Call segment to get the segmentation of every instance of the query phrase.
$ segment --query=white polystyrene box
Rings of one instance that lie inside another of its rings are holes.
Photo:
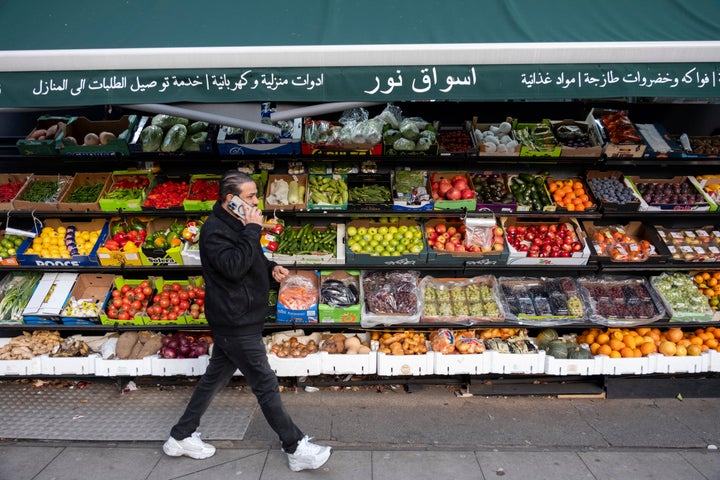
[[[650,373],[650,366],[648,357],[620,358],[614,358],[604,355],[596,355],[602,360],[602,374],[607,375],[633,375],[646,374]]]
[[[321,372],[321,361],[319,353],[312,353],[303,358],[281,358],[273,354],[268,354],[268,359],[271,367],[279,377],[298,377],[319,375]]]
[[[95,376],[101,376],[111,377],[122,376],[139,376],[150,375],[152,370],[151,357],[149,356],[142,359],[107,359],[97,358],[95,362]]]
[[[720,372],[720,352],[710,349],[703,352],[704,361],[708,367],[706,371],[715,372]]]
[[[158,355],[150,355],[151,365],[151,375],[156,376],[198,376],[203,374],[207,368],[209,360],[209,355],[202,355],[196,358],[162,358]]]
[[[432,375],[434,372],[434,352],[431,351],[424,354],[414,355],[393,355],[380,352],[377,353],[377,374],[383,376],[415,376]]]
[[[703,361],[701,356],[666,356],[659,353],[648,355],[649,367],[649,373],[661,373],[665,374],[676,373],[699,373],[708,370],[703,370]]]
[[[11,376],[15,375],[19,376],[38,375],[41,373],[41,360],[39,356],[36,356],[31,359],[19,360],[4,360],[0,361],[0,376]]]
[[[443,354],[439,352],[435,352],[434,373],[438,375],[458,375],[463,374],[476,375],[489,373],[491,365],[491,356],[488,352],[477,354]]]
[[[519,353],[502,353],[491,350],[486,352],[491,354],[491,360],[490,373],[505,374],[537,374],[544,373],[545,365],[545,351],[541,350],[535,353],[517,354]]]
[[[597,357],[590,359],[558,359],[550,355],[546,355],[545,360],[545,369],[544,373],[548,375],[565,376],[570,375],[587,376],[600,374],[602,369],[602,359]]]
[[[41,375],[95,375],[95,365],[96,359],[100,356],[97,354],[92,354],[85,357],[52,357],[48,355],[40,355]]]
[[[363,375],[373,375],[377,373],[377,351],[371,351],[366,354],[331,354],[327,352],[320,352],[321,374],[342,375],[348,374]]]

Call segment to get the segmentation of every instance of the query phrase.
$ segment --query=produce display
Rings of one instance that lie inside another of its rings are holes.
[[[205,290],[203,285],[198,286],[189,284],[183,285],[177,282],[168,282],[163,284],[159,290],[151,292],[151,297],[147,296],[147,288],[142,287],[142,295],[134,290],[136,299],[151,300],[146,306],[146,314],[149,316],[150,322],[157,321],[182,321],[185,315],[190,315],[196,320],[204,311],[204,306]],[[137,306],[137,304],[131,304],[131,306]]]
[[[365,303],[365,310],[369,313],[379,315],[406,315],[410,316],[419,314],[419,303],[417,282],[418,278],[417,272],[407,271],[369,271],[362,278],[363,295]]]
[[[25,183],[26,182],[13,182],[11,181],[6,183],[0,184],[0,202],[6,203],[9,202],[15,198]]]
[[[441,128],[437,136],[437,141],[442,152],[457,154],[471,152],[474,147],[473,143],[468,131],[461,129],[445,129]]]
[[[371,332],[371,340],[379,342],[378,351],[385,354],[392,355],[422,355],[428,352],[428,343],[425,333],[407,330],[392,333],[390,332]]]
[[[335,256],[337,252],[337,230],[335,225],[331,224],[326,227],[317,227],[313,224],[308,222],[301,227],[291,228],[293,227],[284,228],[280,227],[280,232],[274,234],[274,240],[268,240],[266,247],[269,251],[273,251],[278,254],[285,254],[289,255],[298,254],[321,253],[328,253]],[[273,229],[277,231],[278,227]],[[276,241],[276,245],[272,243]]]
[[[552,180],[548,179],[548,189],[558,207],[565,209],[570,212],[575,211],[581,212],[590,210],[596,207],[594,202],[587,190],[585,183],[580,178],[569,178],[564,180]]]
[[[476,277],[468,279],[443,280],[427,276],[421,280],[419,285],[423,301],[423,308],[422,317],[423,321],[446,321],[464,323],[471,323],[483,321],[499,321],[504,319],[504,313],[501,308],[495,291],[497,287],[494,277]]]
[[[146,310],[153,296],[154,290],[149,280],[144,280],[133,286],[130,284],[125,284],[118,288],[114,288],[111,292],[111,299],[108,304],[107,313],[108,318],[115,320],[129,320],[138,315],[142,315],[146,314]]]
[[[450,177],[436,173],[433,173],[430,177],[432,198],[436,200],[442,199],[449,200],[471,199],[475,198],[475,192],[471,184],[467,175],[462,173],[458,173]]]
[[[640,179],[634,178],[633,183],[644,201],[650,205],[661,205],[665,204],[689,206],[694,205],[708,205],[704,197],[687,178],[683,180],[662,182],[660,181],[645,181]]]
[[[330,354],[346,354],[348,355],[367,354],[371,351],[368,341],[363,342],[357,335],[347,335],[339,333],[329,335],[325,335],[320,344],[320,351],[326,352]]]
[[[597,255],[610,257],[613,261],[622,262],[642,262],[647,260],[652,256],[657,254],[655,247],[652,243],[635,235],[631,235],[623,225],[610,225],[602,227],[596,226],[591,241]]]
[[[42,258],[71,258],[79,255],[86,256],[90,254],[98,240],[102,230],[78,230],[74,225],[68,225],[67,227],[63,226],[54,227],[46,226],[41,229],[40,234],[33,239],[29,247],[22,253],[26,255],[37,255]]]
[[[428,190],[427,171],[423,170],[417,170],[405,168],[398,168],[394,173],[394,197],[405,201],[405,205],[413,205],[418,206],[430,200],[430,193]]]
[[[358,284],[356,276],[348,276],[342,279],[329,278],[329,276],[322,279],[320,287],[320,303],[328,305],[334,308],[344,308],[359,304],[360,297]]]
[[[149,186],[150,180],[147,175],[136,175],[131,174],[127,175],[122,175],[115,178],[113,183],[103,197],[104,199],[121,200],[127,200],[143,198],[146,190]]]
[[[305,185],[300,183],[298,177],[294,175],[288,181],[284,178],[273,178],[268,185],[268,193],[265,199],[267,204],[284,206],[288,205],[301,204],[305,204]]]
[[[64,188],[72,178],[58,176],[56,180],[43,180],[31,178],[17,196],[15,200],[20,200],[28,202],[39,203],[44,203],[48,204],[57,202]]]
[[[638,143],[642,143],[642,137],[628,117],[626,112],[620,111],[613,112],[601,115],[601,121],[604,128],[608,135],[609,141],[615,144]]]
[[[572,338],[560,337],[557,331],[551,328],[546,328],[539,332],[536,338],[536,343],[538,347],[546,351],[547,354],[557,359],[586,360],[592,358],[593,354],[591,353],[590,349],[582,345]]]
[[[96,202],[101,194],[105,184],[105,181],[98,181],[93,183],[87,182],[74,188],[64,200],[65,202],[72,203],[89,203]]]
[[[473,132],[481,151],[487,153],[512,153],[519,149],[519,142],[513,137],[512,130],[512,125],[508,122],[502,122],[497,125],[489,125],[486,129],[476,128]]]
[[[574,279],[568,277],[556,278],[534,278],[502,277],[499,280],[509,314],[521,322],[528,320],[535,324],[550,320],[550,324],[573,322],[581,322],[585,317],[585,308],[576,283]]]
[[[544,175],[534,175],[526,173],[509,176],[509,187],[516,201],[527,209],[535,211],[542,211],[552,206],[553,203],[546,187],[546,180]]]
[[[30,359],[35,356],[52,353],[56,349],[64,342],[58,331],[54,331],[42,330],[44,331],[23,332],[22,336],[13,337],[7,345],[0,347],[0,360],[17,360]]]
[[[471,182],[476,195],[478,205],[497,204],[511,205],[517,202],[508,187],[506,175],[497,173],[474,173],[471,178]]]
[[[115,350],[114,354],[110,354],[107,358],[121,360],[140,359],[157,354],[162,346],[162,341],[163,335],[159,333],[155,333],[145,330],[141,331],[130,331],[124,332],[119,336],[115,345]]]
[[[673,139],[677,142],[675,143],[681,144],[686,152],[697,155],[701,155],[714,156],[720,154],[720,136],[716,135],[710,136],[689,136],[684,134]]]
[[[393,256],[420,253],[424,248],[423,235],[420,225],[397,224],[391,223],[361,223],[355,224],[351,222],[347,227],[347,247],[353,252],[363,254],[386,256]]]
[[[16,254],[19,247],[22,243],[24,239],[22,236],[9,234],[5,234],[0,241],[0,259],[12,257]]]
[[[592,322],[606,325],[625,326],[645,324],[660,320],[666,316],[665,308],[655,292],[645,279],[640,277],[627,278],[583,277],[578,280],[588,300],[589,318]]]
[[[669,228],[656,225],[655,228],[659,236],[668,248],[673,260],[684,262],[715,262],[720,261],[720,233],[712,227],[692,228]]]
[[[196,358],[208,354],[210,347],[213,342],[212,337],[208,334],[203,334],[197,335],[193,333],[177,332],[161,336],[160,341],[161,345],[158,350],[158,353],[161,358]]]
[[[310,175],[308,185],[309,201],[316,205],[326,205],[343,206],[347,204],[349,197],[348,188],[343,176],[337,175]]]
[[[693,276],[693,280],[697,288],[699,293],[701,293],[708,298],[708,301],[712,310],[715,311],[720,308],[720,272],[709,272],[705,271],[696,273]]]
[[[655,353],[659,353],[666,356],[696,356],[709,349],[717,350],[720,337],[720,329],[712,326],[705,328],[700,328],[690,332],[684,332],[678,327],[663,329],[647,327],[627,328],[609,328],[605,329],[593,328],[584,330],[577,338],[577,342],[587,344],[593,355],[606,355],[612,358],[621,358],[644,357]]]
[[[391,122],[388,128],[384,130],[382,136],[385,152],[391,154],[396,154],[404,152],[428,152],[433,146],[437,146],[437,135],[432,124],[420,118],[405,117]]]
[[[182,207],[184,201],[187,197],[189,186],[188,182],[184,180],[167,180],[155,185],[148,193],[142,206],[146,208],[163,209],[178,207]]]
[[[198,179],[194,179],[191,184],[189,193],[187,195],[187,200],[195,200],[204,202],[209,201],[216,201],[219,197],[219,179],[212,179],[200,178]]]
[[[175,247],[179,247],[182,243],[182,234],[186,227],[186,223],[178,219],[173,219],[171,223],[165,228],[161,228],[147,235],[141,248],[152,249],[156,248],[166,250]]]
[[[604,202],[616,204],[625,205],[639,202],[632,189],[618,179],[613,177],[596,177],[588,179],[588,183],[594,196]]]
[[[546,152],[550,152],[554,150],[558,143],[553,132],[551,127],[544,123],[534,125],[523,126],[514,130],[514,134],[519,143],[531,151]]]
[[[566,124],[564,123],[552,129],[558,143],[563,147],[576,148],[586,148],[594,146],[587,131],[587,130],[576,124]]]
[[[351,187],[348,192],[348,201],[351,202],[360,204],[367,203],[377,203],[381,204],[386,203],[390,203],[392,199],[392,194],[390,190],[387,186],[381,185],[368,184],[364,185]]]
[[[42,276],[40,272],[14,272],[4,277],[0,284],[0,323],[21,323],[23,320],[23,311],[27,305],[38,283]]]
[[[468,227],[465,223],[454,221],[434,220],[427,223],[425,234],[429,248],[437,251],[448,252],[472,252],[476,253],[503,252],[505,243],[502,228],[496,225],[477,225]]]
[[[529,257],[571,257],[574,252],[581,252],[584,247],[571,223],[564,222],[562,223],[520,224],[506,225],[505,232],[508,243],[518,252],[524,252]]]
[[[188,118],[159,114],[152,117],[150,124],[144,127],[141,132],[140,137],[143,152],[162,152],[169,153],[181,151],[199,151],[201,146],[207,141],[209,124],[205,122],[199,121],[191,123]]]
[[[713,313],[710,307],[707,297],[699,292],[695,286],[693,278],[689,274],[678,272],[673,272],[651,277],[651,282],[654,288],[660,295],[668,310],[670,316],[670,320],[679,322],[686,321],[708,321],[712,319]]]
[[[111,226],[110,235],[102,246],[111,251],[116,251],[121,250],[125,252],[136,252],[143,244],[147,237],[147,227],[145,223],[137,219],[129,219],[124,222],[117,222]]]

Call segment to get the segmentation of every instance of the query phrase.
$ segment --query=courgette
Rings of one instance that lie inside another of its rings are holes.
[[[181,124],[175,124],[167,132],[162,142],[161,149],[162,152],[174,152],[178,150],[182,147],[187,135],[187,128]]]
[[[150,125],[142,129],[141,136],[142,152],[154,152],[159,150],[163,141],[163,130],[159,126],[155,125]]]
[[[163,114],[154,115],[151,121],[151,125],[157,126],[161,128],[165,131],[177,124],[180,124],[187,127],[190,121],[186,118],[174,116]]]

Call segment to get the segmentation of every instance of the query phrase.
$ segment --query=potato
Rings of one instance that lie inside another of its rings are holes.
[[[94,133],[89,133],[85,135],[84,139],[83,144],[89,146],[95,146],[100,144],[100,141],[98,135]]]
[[[117,341],[116,348],[116,358],[121,359],[126,359],[130,358],[131,353],[136,343],[138,343],[138,333],[134,331],[129,331],[121,334]]]
[[[114,133],[106,131],[104,131],[99,134],[99,141],[101,145],[106,145],[111,141],[116,139],[116,135]]]

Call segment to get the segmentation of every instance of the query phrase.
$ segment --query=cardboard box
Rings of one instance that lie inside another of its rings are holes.
[[[68,299],[78,277],[78,273],[44,273],[23,311],[23,316],[24,320],[36,318],[45,319],[49,319],[53,321],[59,321],[61,312]]]
[[[642,211],[662,211],[666,210],[681,211],[713,211],[717,210],[717,205],[708,197],[706,193],[693,177],[683,176],[676,176],[669,179],[662,179],[642,178],[638,176],[625,176],[625,183],[636,192],[636,196],[640,199],[640,205],[639,209]],[[651,183],[673,185],[680,185],[687,182],[692,192],[700,193],[704,201],[697,203],[648,203],[643,197],[639,189],[639,185],[646,183]]]
[[[317,202],[313,201],[313,185],[315,182],[320,183],[326,183],[331,180],[335,180],[337,184],[342,181],[347,189],[347,175],[331,174],[333,175],[310,175],[308,178],[308,188],[306,189],[307,201],[307,210],[346,210],[348,205],[347,198],[341,199],[337,203]]]
[[[716,262],[720,261],[720,232],[713,225],[669,228],[658,225],[653,225],[652,227],[662,241],[664,246],[668,251],[669,261],[683,263],[695,263]]]
[[[543,349],[535,353],[502,353],[492,350],[487,350],[483,355],[489,355],[490,359],[490,373],[501,374],[527,374],[531,375],[544,373],[546,353]]]
[[[580,212],[590,213],[599,210],[599,205],[592,192],[592,191],[584,180],[579,177],[569,177],[561,179],[551,176],[547,176],[545,179],[546,186],[549,195],[551,195],[555,204],[555,211],[562,213],[566,213],[571,214],[567,207],[567,205],[563,206],[557,203],[557,200],[554,200],[553,185],[554,183],[558,182],[562,183],[567,180],[573,181],[573,185],[581,184],[583,188],[583,190],[588,197],[588,201],[592,203],[592,205],[588,207],[584,207]],[[573,210],[574,212],[578,210]]]
[[[508,179],[507,174],[488,171],[472,172],[470,176],[476,194],[476,211],[487,210],[498,213],[510,213],[516,211],[518,204],[509,188]],[[495,178],[494,182],[501,182],[505,189],[506,193],[511,199],[505,203],[482,203],[485,201],[478,192],[478,188],[485,188],[488,181],[491,180],[491,176]]]
[[[151,355],[142,359],[128,359],[124,360],[118,359],[104,359],[99,356],[95,360],[95,375],[106,377],[119,377],[123,376],[132,377],[152,375],[152,360]]]
[[[153,179],[141,206],[142,211],[152,212],[159,211],[178,212],[184,210],[184,201],[189,192],[190,180],[189,176],[156,175]],[[171,188],[178,193],[182,195],[182,199],[178,204],[166,206],[157,206],[151,205],[154,199],[157,199],[156,195],[167,188]],[[172,184],[163,187],[163,185],[172,181]]]
[[[100,315],[100,320],[102,325],[113,325],[117,326],[128,325],[144,325],[143,312],[139,312],[133,317],[127,320],[109,318],[106,311],[102,311]],[[114,287],[109,294],[112,296],[112,291],[116,289],[120,290],[124,285],[128,285],[133,288],[145,281],[150,281],[151,286],[154,282],[153,278],[145,279],[127,279],[122,276],[118,275],[113,280]]]
[[[346,256],[345,247],[345,224],[331,224],[335,226],[336,235],[335,244],[335,253],[323,252],[312,252],[293,254],[284,254],[272,253],[272,260],[283,265],[332,264],[344,264]],[[313,232],[323,232],[327,231],[328,227],[320,226],[313,226]],[[301,227],[293,227],[289,226],[285,229],[291,229],[297,232]]]
[[[349,198],[347,208],[351,210],[368,211],[375,211],[392,210],[393,206],[391,182],[391,177],[388,173],[362,174],[360,173],[347,176],[347,183]],[[387,190],[387,197],[384,201],[370,202],[353,200],[353,191],[356,189],[361,189],[366,186],[383,187]]]
[[[65,191],[57,206],[60,211],[84,212],[93,212],[101,210],[99,200],[105,193],[109,187],[111,182],[111,173],[107,172],[105,173],[76,173],[70,185]],[[94,185],[102,182],[102,185],[95,200],[90,202],[70,202],[69,200],[74,191],[81,186]]]
[[[318,323],[318,275],[316,271],[296,270],[291,270],[289,276],[281,283],[278,297],[276,318],[278,323]],[[298,282],[302,282],[303,288],[308,296],[313,292],[315,296],[314,303],[302,309],[295,309],[282,303],[282,298],[283,288],[287,287],[289,282]],[[307,288],[304,287],[305,283],[303,280],[308,283]]]
[[[475,196],[472,182],[470,176],[467,172],[453,171],[440,171],[431,173],[429,182],[431,187],[431,195],[432,193],[432,184],[439,183],[444,179],[451,179],[456,176],[461,175],[465,177],[468,187],[473,193],[473,197],[468,199],[449,200],[441,198],[434,201],[434,210],[449,209],[465,209],[471,211],[476,210],[476,203],[477,201]]]
[[[142,246],[139,252],[142,265],[149,266],[168,266],[183,265],[181,252],[182,244],[165,249],[156,247],[150,248]],[[177,219],[173,218],[156,218],[147,223],[147,233],[148,237],[158,231],[163,232]]]
[[[62,139],[64,132],[62,131],[53,138],[38,140],[31,140],[29,139],[36,131],[41,129],[46,130],[62,121],[66,125],[75,117],[53,116],[44,115],[38,118],[35,127],[25,139],[21,139],[15,142],[20,154],[27,156],[48,156],[57,155],[59,152],[56,144]]]
[[[591,133],[591,125],[586,121],[566,119],[562,120],[550,120],[550,124],[555,135],[561,145],[560,157],[577,157],[598,159],[602,154],[603,148],[597,137]],[[589,146],[579,147],[570,147],[565,144],[564,139],[573,137],[571,129],[577,128],[582,134],[586,135],[590,144]]]
[[[654,253],[644,258],[638,256],[636,260],[625,260],[619,259],[607,254],[599,254],[595,244],[595,238],[596,234],[604,231],[607,226],[620,225],[609,221],[600,221],[596,222],[587,220],[582,223],[583,228],[586,232],[591,253],[590,261],[594,262],[611,263],[626,263],[630,264],[637,263],[645,263],[649,264],[664,263],[668,261],[667,249],[661,247],[661,241],[652,229],[648,229],[641,221],[632,221],[621,226],[626,235],[639,241],[645,240],[653,245],[654,249]],[[625,242],[619,241],[620,248],[630,254],[633,250],[633,245],[627,245]]]
[[[99,202],[102,211],[132,211],[136,212],[142,210],[141,206],[147,193],[149,185],[152,183],[153,175],[152,171],[148,170],[127,170],[123,171],[114,171],[112,175],[111,183],[104,196],[100,198]],[[135,176],[146,177],[147,183],[141,195],[136,198],[128,199],[121,199],[107,198],[108,194],[114,191],[122,180],[137,177]]]
[[[590,359],[557,359],[549,355],[545,355],[545,369],[544,373],[547,375],[564,376],[589,376],[602,374],[602,358],[598,357],[594,357]]]
[[[324,156],[374,156],[383,154],[383,146],[381,142],[374,144],[358,144],[342,145],[334,143],[328,143],[325,139],[328,135],[330,129],[339,129],[343,127],[339,122],[319,121],[306,118],[303,124],[303,136],[301,146],[301,152],[303,155]],[[317,135],[317,141],[307,135],[310,130],[317,131],[323,131]]]
[[[72,222],[77,231],[98,231],[100,232],[97,240],[91,251],[86,255],[77,255],[70,258],[44,258],[36,254],[28,254],[24,252],[32,245],[32,239],[28,238],[24,241],[19,248],[16,256],[19,264],[25,266],[57,266],[66,267],[89,266],[100,266],[97,256],[97,251],[100,245],[104,243],[109,231],[108,221],[104,219],[94,219],[86,222]],[[61,226],[66,226],[67,222],[62,221],[59,219],[47,219],[42,226],[37,226],[33,230],[38,234],[43,226],[48,226],[56,229]]]
[[[513,132],[515,137],[520,143],[520,157],[560,157],[562,149],[560,145],[556,143],[551,125],[549,120],[543,120],[538,123],[521,123],[514,119],[513,124]],[[519,132],[526,132],[532,138],[537,129],[543,129],[554,136],[555,143],[550,146],[542,146],[538,149],[525,145],[521,140]]]
[[[397,255],[387,255],[363,253],[353,251],[349,245],[349,235],[346,235],[345,244],[345,263],[348,265],[394,265],[403,266],[422,265],[427,263],[428,253],[427,243],[423,239],[423,247],[420,252]],[[370,220],[360,219],[362,220],[353,220],[346,225],[346,230],[351,231],[350,228],[358,229],[363,228],[367,229],[372,228],[388,227],[391,225],[398,227],[404,226],[410,228],[418,228],[422,233],[422,225],[418,222],[414,220],[402,219],[395,223],[384,223],[374,222]]]
[[[65,135],[58,142],[57,147],[61,155],[88,156],[129,156],[128,143],[134,131],[138,121],[137,115],[125,115],[116,120],[93,121],[85,117],[74,117],[68,124]],[[84,139],[87,134],[92,133],[99,135],[103,132],[109,132],[115,135],[115,139],[110,140],[104,144],[92,145],[84,145]],[[69,138],[74,138],[75,142],[70,141]]]
[[[434,374],[439,375],[478,375],[490,373],[491,361],[491,355],[487,352],[479,354],[442,354],[439,352],[433,352],[435,357],[434,362]]]
[[[104,241],[99,247],[96,253],[98,260],[102,266],[142,266],[140,255],[140,247],[130,250],[123,248],[116,250],[110,250],[104,246]],[[109,222],[109,232],[106,240],[110,239],[114,227],[119,224],[128,224],[137,221],[145,225],[149,220],[145,218],[135,218],[131,217],[123,219],[114,216]]]
[[[590,133],[595,143],[603,146],[603,152],[606,157],[611,158],[642,158],[647,147],[643,142],[634,143],[612,143],[609,139],[607,132],[602,120],[602,116],[619,113],[614,110],[592,108],[585,120],[591,128]],[[635,128],[633,124],[632,128]]]
[[[458,155],[462,156],[469,155],[475,155],[478,149],[473,132],[471,121],[466,121],[461,125],[441,125],[437,122],[436,127],[438,142],[438,152],[440,156],[449,156]],[[462,149],[463,144],[466,146]]]
[[[440,250],[428,245],[427,263],[434,265],[464,266],[479,265],[501,265],[505,263],[509,252],[507,248],[498,251],[482,252],[452,251]],[[439,224],[444,224],[448,227],[453,227],[458,228],[465,223],[461,221],[447,221],[443,219],[431,219],[426,221],[424,235],[427,243],[427,228],[434,228]]]
[[[152,116],[141,116],[138,121],[129,143],[128,146],[130,153],[133,157],[151,157],[166,156],[171,157],[194,156],[201,156],[214,155],[218,130],[218,126],[213,124],[208,124],[206,140],[201,144],[192,144],[184,143],[181,148],[173,152],[164,152],[159,149],[155,151],[149,152],[143,151],[141,135],[143,129],[152,124]],[[164,129],[163,136],[164,137],[168,129]],[[188,126],[193,123],[193,120],[189,120]]]
[[[95,365],[96,359],[100,356],[97,354],[91,354],[85,357],[52,357],[48,355],[40,355],[41,375],[95,375]]]
[[[393,210],[406,210],[410,211],[419,210],[431,210],[435,207],[431,194],[431,189],[428,177],[428,172],[425,170],[415,170],[408,167],[398,167],[392,176]],[[418,190],[415,193],[411,192],[398,191],[397,186],[397,181],[398,175],[403,176],[405,171],[413,170],[417,176],[422,178],[421,183],[413,188]]]
[[[196,358],[174,358],[170,359],[162,358],[157,355],[153,355],[149,357],[151,365],[151,370],[150,374],[154,376],[199,376],[203,374],[207,368],[209,361],[209,355],[202,355]]]
[[[680,135],[674,135],[670,138],[680,145],[682,151],[681,158],[691,158],[714,159],[720,157],[720,135],[706,136],[689,136],[684,133]]]
[[[234,134],[235,128],[220,125],[217,136],[217,148],[220,155],[238,156],[245,155],[296,155],[301,152],[302,130],[302,118],[297,118],[292,120],[292,128],[287,137],[277,137],[275,142],[264,143],[260,142],[256,143],[248,143],[244,130]]]
[[[100,312],[106,309],[114,283],[115,274],[99,274],[83,273],[78,275],[73,288],[60,314],[60,318],[63,324],[84,324],[88,323],[93,324],[98,323]],[[72,298],[78,301],[85,300],[94,303],[98,305],[98,313],[87,312],[72,314],[68,309]]]
[[[359,270],[320,270],[320,298],[318,307],[319,319],[319,323],[330,323],[359,324],[361,311],[362,300],[360,294],[360,274]],[[345,306],[332,306],[323,302],[323,287],[327,281],[331,282],[335,281],[340,282],[346,287],[354,291],[357,298],[357,303]]]
[[[661,158],[681,158],[683,153],[682,147],[675,142],[664,127],[660,124],[636,124],[637,129],[643,138],[644,142],[647,146],[644,154],[644,158],[656,159]]]
[[[585,178],[589,188],[598,202],[604,212],[628,212],[637,211],[640,206],[640,199],[634,194],[635,201],[623,204],[621,203],[611,202],[598,195],[592,187],[592,179],[600,179],[609,178],[614,179],[626,186],[623,173],[619,171],[605,171],[591,170],[586,173]]]
[[[521,224],[527,226],[544,224],[548,225],[565,223],[570,224],[576,233],[582,245],[582,250],[578,252],[573,252],[571,257],[529,257],[526,252],[517,251],[512,245],[508,244],[509,255],[507,261],[507,265],[586,265],[590,257],[590,250],[586,236],[586,234],[582,231],[578,222],[575,218],[567,217],[558,217],[556,222],[519,222],[515,217],[502,217],[501,221],[503,228],[506,232],[508,227]]]
[[[521,146],[516,140],[511,126],[512,118],[508,117],[506,118],[505,122],[491,123],[480,123],[477,121],[477,117],[473,117],[472,124],[472,130],[473,136],[478,147],[477,156],[494,157],[515,157],[520,156]],[[493,129],[498,129],[502,123],[507,123],[507,134],[511,140],[511,148],[503,152],[494,151],[490,151],[485,145],[477,136],[479,132],[486,132]]]
[[[381,376],[420,376],[433,375],[435,370],[434,364],[435,358],[435,352],[429,351],[427,353],[415,355],[392,355],[381,352],[377,352],[377,374]]]
[[[68,187],[69,187],[74,177],[65,175],[32,175],[28,180],[12,202],[13,210],[31,211],[58,211],[59,201]],[[36,182],[55,182],[58,186],[57,193],[50,202],[41,202],[31,201],[23,199],[27,192],[31,190],[32,186]]]
[[[307,208],[309,195],[308,182],[308,174],[302,174],[293,175],[283,174],[271,174],[268,175],[264,199],[264,209],[268,210],[287,211],[304,210]],[[286,205],[272,203],[269,199],[273,183],[280,180],[283,180],[289,184],[293,180],[297,181],[300,190],[302,190],[302,198],[300,198],[298,203]]]
[[[538,195],[544,195],[545,201],[542,207],[542,212],[555,212],[557,208],[552,196],[548,190],[546,179],[543,179],[542,186],[535,184],[535,186],[538,190]],[[539,211],[533,209],[531,205],[522,202],[522,199],[518,197],[514,192],[513,194],[517,202],[516,212],[524,212]],[[520,175],[511,174],[507,176],[509,186],[513,192],[516,188],[514,185],[518,182],[515,178],[520,179]],[[541,176],[533,175],[534,178],[542,178]]]
[[[0,185],[16,184],[20,184],[20,190],[25,185],[32,175],[31,173],[17,173],[13,174],[4,173],[0,175]],[[17,195],[8,201],[0,202],[0,211],[9,211],[14,209],[12,202],[18,196]]]
[[[215,189],[216,193],[219,187],[219,181],[222,175],[208,174],[195,174],[190,177],[190,180],[188,196],[183,202],[183,209],[187,211],[210,211],[217,200],[217,194],[215,198],[201,199],[193,199],[189,198],[193,191],[195,184],[200,181],[205,181],[216,187]],[[257,191],[261,192],[262,188]],[[263,209],[260,205],[259,208]]]

